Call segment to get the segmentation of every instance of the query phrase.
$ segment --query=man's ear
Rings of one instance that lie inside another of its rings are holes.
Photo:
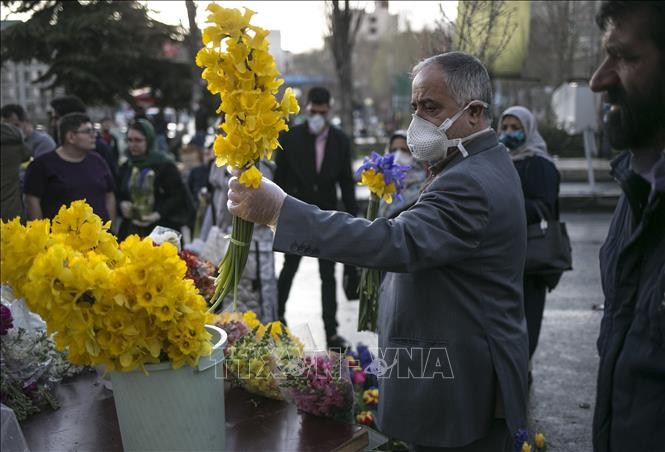
[[[484,121],[485,113],[485,107],[479,104],[473,104],[468,107],[468,113],[469,121],[470,125],[475,126]]]
[[[68,131],[63,138],[62,136],[61,139],[61,144],[69,144],[69,139],[71,134],[75,132],[71,131]]]

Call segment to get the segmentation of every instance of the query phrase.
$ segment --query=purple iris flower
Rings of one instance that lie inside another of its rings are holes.
[[[518,429],[514,434],[514,450],[517,452],[521,451],[523,443],[528,440],[528,433],[526,429]]]
[[[396,199],[401,199],[400,193],[404,185],[404,180],[407,172],[411,167],[407,165],[399,165],[394,162],[395,157],[395,153],[389,153],[383,157],[376,152],[372,152],[370,157],[365,157],[363,163],[355,174],[356,178],[360,178],[363,172],[370,169],[374,169],[376,173],[380,173],[383,174],[385,184],[388,185],[394,181],[396,190],[395,195]]]
[[[4,305],[0,305],[0,335],[6,335],[8,330],[13,327],[13,320],[10,309]]]

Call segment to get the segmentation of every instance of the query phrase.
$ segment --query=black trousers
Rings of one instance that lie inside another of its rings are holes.
[[[529,344],[529,358],[531,359],[537,347],[543,316],[546,294],[546,284],[538,275],[525,275],[523,288],[524,290],[524,303],[528,334]]]
[[[337,308],[336,293],[336,284],[334,272],[335,262],[318,259],[321,282],[322,306],[322,314],[326,337],[334,336],[337,332],[337,327],[336,312]],[[280,273],[278,280],[278,315],[280,319],[284,319],[286,304],[289,295],[293,280],[299,266],[301,260],[301,256],[289,254],[285,254],[284,264]]]

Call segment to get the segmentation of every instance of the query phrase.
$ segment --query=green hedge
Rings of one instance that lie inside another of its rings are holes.
[[[550,154],[558,156],[562,158],[584,158],[584,144],[582,134],[569,135],[564,131],[553,126],[547,125],[539,125],[539,131],[546,143]]]

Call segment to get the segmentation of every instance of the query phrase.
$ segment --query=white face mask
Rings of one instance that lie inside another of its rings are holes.
[[[468,153],[462,144],[482,133],[486,132],[489,128],[482,130],[463,138],[449,139],[446,132],[453,124],[472,104],[479,103],[485,108],[489,107],[485,102],[479,101],[472,101],[450,118],[447,119],[438,127],[426,120],[414,114],[407,132],[407,143],[415,159],[422,161],[432,162],[436,162],[445,158],[450,148],[457,147],[464,157],[468,157]]]
[[[411,165],[413,161],[413,157],[410,152],[406,152],[401,150],[399,150],[395,152],[394,162],[396,163],[396,164],[404,166]]]
[[[327,122],[325,118],[322,114],[315,114],[308,117],[307,120],[310,131],[315,135],[319,135],[323,130]]]

